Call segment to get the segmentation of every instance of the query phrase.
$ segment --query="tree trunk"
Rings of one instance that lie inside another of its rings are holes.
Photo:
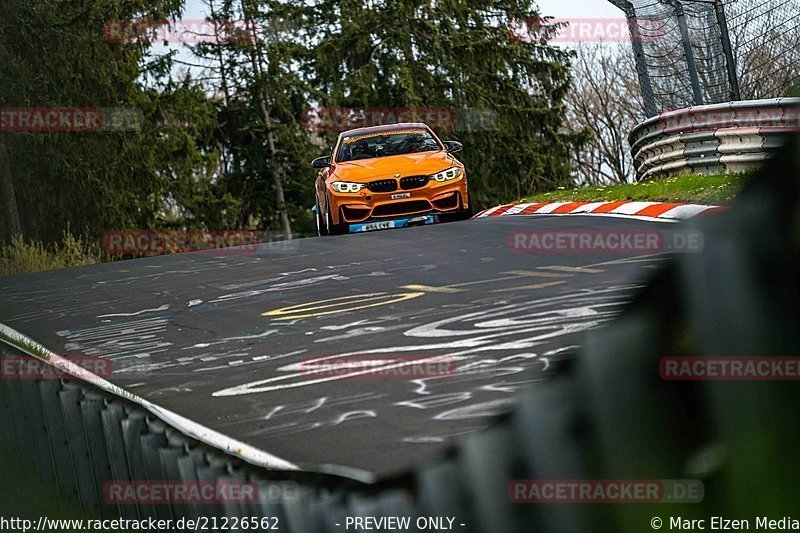
[[[265,90],[259,89],[258,94],[261,116],[267,131],[267,139],[273,173],[276,201],[281,222],[283,238],[290,241],[292,237],[290,222],[286,208],[283,184],[283,167],[278,164],[275,143],[275,137],[271,127],[271,120]],[[250,53],[251,62],[256,83],[261,83],[263,78],[258,56],[258,49],[259,41],[253,19],[248,24],[253,40],[253,47]],[[242,10],[244,18],[248,20],[247,0],[242,0]]]
[[[0,132],[0,196],[2,196],[2,203],[4,214],[4,223],[5,234],[0,234],[0,242],[10,239],[21,234],[21,228],[13,184],[4,136]]]

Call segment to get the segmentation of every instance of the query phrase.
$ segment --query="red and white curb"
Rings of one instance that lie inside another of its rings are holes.
[[[716,206],[676,203],[624,201],[614,202],[557,202],[535,203],[517,203],[498,206],[480,212],[474,218],[520,215],[562,215],[573,214],[639,217],[664,221],[675,221],[684,220],[724,208]]]

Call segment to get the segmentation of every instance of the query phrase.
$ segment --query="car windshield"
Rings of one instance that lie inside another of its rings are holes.
[[[429,131],[422,129],[406,129],[393,131],[347,136],[341,142],[337,157],[337,162],[343,162],[438,150],[444,149]]]

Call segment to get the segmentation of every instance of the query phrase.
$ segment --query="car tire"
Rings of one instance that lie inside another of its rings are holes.
[[[473,217],[473,210],[471,205],[465,209],[450,213],[444,213],[439,216],[440,221],[445,222],[450,222],[461,221],[469,219]]]
[[[340,235],[346,233],[349,225],[343,224],[333,224],[331,220],[330,209],[325,211],[325,219],[326,235]],[[328,207],[330,204],[328,201]]]

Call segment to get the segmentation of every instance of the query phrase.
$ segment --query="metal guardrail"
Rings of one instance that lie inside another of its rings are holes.
[[[135,403],[78,379],[24,379],[0,379],[0,440],[16,449],[17,459],[37,474],[41,483],[56,487],[62,496],[78,501],[83,509],[98,512],[104,519],[196,519],[200,517],[277,517],[282,531],[320,531],[309,524],[307,501],[324,502],[341,495],[343,489],[355,483],[330,476],[268,470],[254,466],[186,436]],[[256,484],[257,501],[219,504],[197,504],[109,503],[104,488],[108,482],[143,482],[165,480],[176,482],[212,481]],[[0,343],[0,357],[29,358],[28,354]]]
[[[743,172],[760,167],[785,141],[784,137],[788,133],[800,131],[800,98],[779,98],[766,100],[740,101],[693,107],[662,113],[645,121],[633,129],[629,137],[631,151],[639,180],[656,179],[687,173],[713,174]]]

